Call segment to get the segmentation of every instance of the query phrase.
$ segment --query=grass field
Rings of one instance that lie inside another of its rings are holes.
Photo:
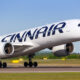
[[[39,63],[39,66],[80,66],[80,59],[68,59],[64,60],[58,59],[49,59],[45,60],[41,59],[33,59],[33,62],[36,61]],[[8,62],[8,65],[15,65],[13,66],[18,65],[22,65],[23,66],[24,61],[29,61],[27,60],[23,60],[23,61],[16,64],[15,64],[11,62],[13,60],[3,60],[3,62]]]
[[[43,65],[48,66],[52,66],[50,65],[55,66],[80,66],[80,54],[75,54],[75,53],[65,57],[57,57],[55,56],[51,53],[44,52],[42,53],[38,53],[37,55],[37,52],[33,59],[33,62],[36,61],[39,63],[39,66],[43,66],[41,65],[45,66]],[[24,60],[18,63],[19,65],[23,65],[23,64],[26,60],[28,63],[28,57],[26,56],[22,56],[24,57],[21,57],[9,59],[2,60],[3,62],[7,62],[8,64],[9,66],[9,64],[13,65],[15,64],[12,64],[12,60],[19,60],[20,58]],[[47,60],[44,60],[44,58],[47,58]],[[63,60],[63,58],[64,58],[64,59]],[[17,65],[17,64],[16,63],[16,65]]]
[[[80,72],[64,72],[62,73],[0,73],[0,80],[80,80]],[[39,65],[45,66],[43,65],[48,66],[46,65],[51,66],[80,66],[80,59],[68,59],[64,60],[58,59],[49,59],[45,60],[41,59],[33,59],[33,61],[38,61]],[[15,65],[16,64],[11,63],[11,60],[3,60],[9,63],[7,64],[11,64]],[[22,62],[18,63],[19,64],[23,66],[24,65],[22,65],[25,60]],[[17,67],[18,65],[16,63]]]
[[[66,72],[64,73],[0,73],[0,80],[80,80],[80,73],[78,72],[72,72],[74,73],[70,72],[71,73]]]

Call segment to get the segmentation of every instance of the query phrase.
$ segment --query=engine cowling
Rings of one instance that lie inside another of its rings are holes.
[[[14,52],[14,46],[10,43],[0,43],[0,56],[12,55]]]
[[[52,51],[54,55],[59,57],[66,56],[70,55],[73,51],[74,49],[74,47],[72,43],[67,43],[67,44],[56,46],[52,48]]]

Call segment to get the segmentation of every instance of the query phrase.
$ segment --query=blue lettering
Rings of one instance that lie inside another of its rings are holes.
[[[66,24],[67,23],[64,22],[60,23],[56,25],[55,24],[51,25],[52,26],[48,28],[47,26],[43,27],[38,30],[39,29],[36,29],[32,32],[31,30],[27,31],[25,31],[22,35],[22,37],[20,33],[15,34],[11,35],[9,35],[5,37],[0,41],[5,42],[7,42],[9,38],[10,43],[11,42],[15,42],[16,40],[16,39],[20,42],[24,41],[24,42],[28,39],[26,38],[30,38],[30,40],[33,40],[34,38],[37,39],[41,34],[43,38],[44,37],[48,36],[52,35],[50,34],[55,35],[56,31],[60,32],[58,33],[63,33],[63,28],[64,28]]]
[[[2,39],[2,42],[7,42],[7,40],[5,40],[13,35],[9,35],[5,37]]]
[[[10,42],[12,42],[16,35],[17,34],[13,34],[10,40]]]
[[[34,37],[37,30],[36,28],[32,35],[31,30],[29,30],[26,34],[25,38],[24,39],[25,42],[27,38],[27,35],[32,41]]]
[[[57,24],[54,28],[53,33],[52,31],[52,35],[54,35],[56,30],[57,30],[61,33],[63,33],[63,30],[61,30],[65,27],[66,23],[64,22]],[[61,24],[61,28],[60,26]]]
[[[20,33],[18,33],[15,37],[13,42],[15,42],[17,38],[19,42],[22,42],[25,34],[27,32],[25,31],[22,36],[21,38]],[[13,39],[13,38],[12,37],[12,39]]]
[[[43,27],[37,31],[37,33],[35,37],[36,40],[39,36],[39,34],[42,34],[43,37],[47,36],[46,35],[46,31],[47,33],[48,27],[46,26],[44,27]],[[41,31],[42,29],[43,31]],[[43,30],[43,29],[44,29],[45,30]]]
[[[50,36],[51,34],[51,30],[53,29],[54,25],[55,24],[51,25],[51,27],[49,29],[47,36]]]

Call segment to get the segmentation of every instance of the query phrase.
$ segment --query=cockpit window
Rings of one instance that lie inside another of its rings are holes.
[[[79,22],[78,27],[80,27],[80,23]]]

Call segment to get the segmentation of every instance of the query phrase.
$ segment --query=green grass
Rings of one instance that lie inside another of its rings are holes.
[[[52,66],[80,66],[80,59],[68,59],[64,60],[58,59],[50,59],[46,60],[33,60],[36,61],[40,64],[39,65]]]
[[[65,72],[63,73],[0,73],[0,80],[80,80],[80,73],[78,72],[71,72],[67,73],[69,72]]]
[[[46,53],[42,52],[44,53],[36,53],[34,57],[34,59],[44,59],[42,58],[47,57],[49,59],[61,59],[63,57],[58,57],[53,55],[53,53],[49,53],[45,52]],[[80,54],[73,53],[73,54],[66,56],[64,57],[67,59],[80,59]],[[23,56],[19,57],[11,58],[12,59],[17,59],[22,58],[26,60],[27,58],[28,60],[28,56]]]
[[[36,61],[38,62],[39,66],[45,66],[43,65],[48,66],[80,66],[80,59],[64,59],[66,60],[58,59],[49,59],[45,60],[41,59],[33,59],[33,62]],[[14,65],[15,66],[15,64],[14,64],[10,61],[13,61],[8,59],[7,60],[3,60],[3,62],[7,62],[9,66],[10,65]],[[20,62],[17,64],[16,65],[22,65],[23,67],[23,63],[26,61],[27,61],[29,60],[25,60],[21,62]]]
[[[44,53],[35,53],[37,54],[33,57],[36,59],[44,59],[42,58],[47,57],[49,59],[61,59],[63,57],[58,57],[56,56],[52,53],[46,52],[42,52]],[[67,59],[80,59],[80,54],[73,53],[73,54],[66,56],[64,57]],[[25,56],[23,58],[27,59],[25,57]]]

